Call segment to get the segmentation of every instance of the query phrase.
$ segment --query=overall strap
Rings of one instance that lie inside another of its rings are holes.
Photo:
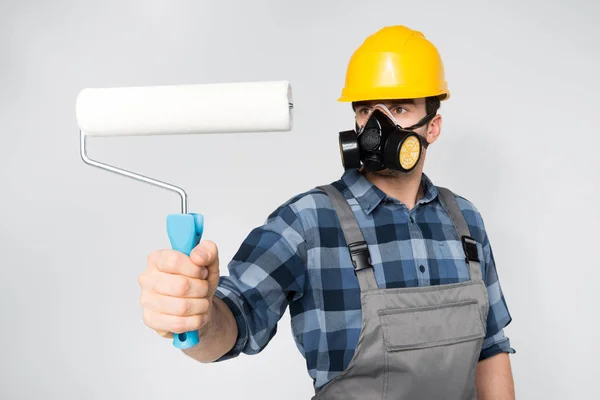
[[[361,231],[355,216],[348,203],[340,191],[331,185],[326,185],[317,187],[328,195],[332,203],[339,220],[344,237],[349,250],[356,274],[358,278],[361,291],[377,289],[377,286],[367,244]]]
[[[440,201],[447,211],[451,219],[461,241],[465,254],[466,260],[469,265],[470,276],[471,280],[482,280],[482,274],[476,241],[472,237],[465,219],[456,200],[454,193],[448,189],[443,187],[437,187],[440,197]]]

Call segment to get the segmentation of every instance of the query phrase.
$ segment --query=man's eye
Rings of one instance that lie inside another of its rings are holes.
[[[369,114],[370,110],[367,108],[363,108],[359,110],[359,114],[364,115],[365,115]]]
[[[400,114],[406,111],[403,107],[395,107],[393,110],[394,113],[399,114]]]

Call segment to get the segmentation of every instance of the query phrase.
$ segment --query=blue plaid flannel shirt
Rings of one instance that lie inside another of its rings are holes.
[[[230,307],[236,320],[239,334],[233,349],[217,361],[229,360],[241,354],[257,354],[265,348],[277,331],[277,325],[286,309],[290,307],[291,325],[297,347],[306,360],[307,370],[316,388],[322,387],[347,367],[354,353],[361,329],[360,289],[336,214],[325,194],[315,188],[289,199],[275,210],[263,225],[252,230],[228,265],[229,276],[222,276],[215,295],[220,298]],[[333,185],[343,193],[355,214],[369,247],[377,283],[382,288],[410,287],[456,283],[470,278],[464,252],[451,220],[438,201],[436,188],[424,173],[422,180],[424,196],[412,210],[384,193],[356,170],[348,170]],[[490,303],[486,335],[480,357],[484,359],[501,352],[515,353],[502,329],[512,321],[500,286],[491,246],[480,214],[472,203],[458,195],[457,200],[477,245]]]

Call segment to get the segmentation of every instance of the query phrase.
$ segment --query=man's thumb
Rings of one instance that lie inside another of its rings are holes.
[[[192,251],[190,254],[190,258],[193,263],[199,266],[203,266],[209,268],[209,273],[214,273],[213,269],[218,269],[218,249],[215,243],[209,240],[205,240],[200,242]]]

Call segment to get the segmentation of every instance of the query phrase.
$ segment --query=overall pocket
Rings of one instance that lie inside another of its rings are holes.
[[[476,365],[485,333],[484,324],[477,299],[462,300],[434,305],[387,309],[379,311],[383,340],[383,350],[385,354],[384,400],[391,399],[459,399],[463,400],[476,398],[474,382]]]
[[[476,299],[431,306],[396,309],[388,309],[379,311],[385,344],[388,351],[395,351],[425,348],[453,344],[485,337],[485,331],[477,300]]]

